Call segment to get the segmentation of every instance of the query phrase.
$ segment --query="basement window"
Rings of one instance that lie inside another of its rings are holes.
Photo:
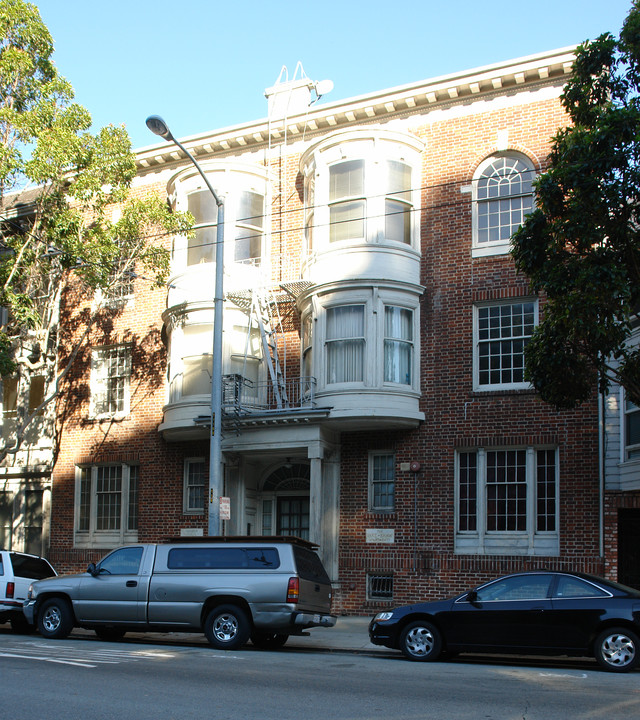
[[[393,599],[393,574],[373,574],[369,573],[367,576],[367,600],[380,600],[389,601]]]

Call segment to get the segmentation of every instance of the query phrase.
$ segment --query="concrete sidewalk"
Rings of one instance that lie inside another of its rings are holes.
[[[386,648],[369,643],[368,626],[372,616],[338,616],[336,626],[329,628],[310,628],[308,636],[290,636],[286,647],[295,647],[331,650],[354,651],[390,651]]]
[[[368,634],[368,626],[372,616],[338,616],[336,625],[329,628],[319,627],[308,629],[308,635],[302,636],[291,635],[285,647],[324,651],[351,652],[391,652],[384,647],[370,644]],[[160,643],[180,643],[200,645],[210,645],[202,633],[183,633],[179,632],[159,633],[151,632],[147,633],[127,632],[126,640],[133,641],[145,638],[145,642]],[[79,628],[74,628],[70,637],[97,639],[93,631]]]

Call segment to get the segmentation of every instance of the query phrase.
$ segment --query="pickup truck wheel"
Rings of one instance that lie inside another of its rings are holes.
[[[285,634],[270,633],[264,632],[256,632],[251,635],[251,640],[253,645],[259,648],[268,650],[280,648],[284,646],[289,638],[289,635]]]
[[[43,603],[38,614],[38,628],[42,636],[46,638],[59,639],[66,638],[70,633],[73,627],[73,617],[69,602],[62,598],[51,598]]]
[[[250,626],[245,612],[233,605],[222,605],[213,609],[207,616],[204,626],[204,632],[211,645],[217,649],[230,650],[238,649],[246,643],[250,634]]]

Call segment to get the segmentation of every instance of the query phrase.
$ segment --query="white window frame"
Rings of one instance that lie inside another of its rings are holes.
[[[630,443],[629,439],[628,418],[634,415],[640,416],[640,407],[636,406],[627,396],[624,388],[621,388],[621,432],[622,440],[621,445],[622,455],[621,462],[636,462],[640,460],[640,442],[636,443]]]
[[[410,308],[391,303],[383,303],[382,319],[383,329],[382,333],[383,377],[384,384],[395,384],[410,387],[413,385],[414,370],[415,364],[414,353],[414,311]],[[388,362],[388,350],[389,346],[393,346],[397,349],[392,355],[399,355],[401,361],[403,358],[403,350],[408,353],[408,376],[405,381],[386,378]],[[392,309],[400,311],[402,313],[408,313],[410,317],[409,328],[410,332],[407,337],[387,334],[387,311]]]
[[[132,367],[131,350],[131,344],[115,344],[96,347],[92,348],[91,371],[91,385],[90,416],[97,419],[104,418],[111,418],[120,419],[128,415],[130,411],[130,387]],[[108,371],[111,352],[122,352],[124,356],[124,372],[115,377],[121,378],[122,388],[115,388],[116,393],[122,392],[122,407],[111,410],[105,410],[104,405],[113,403],[112,396],[114,389],[109,387],[112,377]]]
[[[480,207],[485,201],[479,197],[479,184],[485,172],[495,161],[506,158],[519,161],[529,167],[530,177],[531,182],[535,178],[536,172],[534,163],[528,156],[516,151],[507,151],[493,154],[482,161],[474,174],[472,185],[472,257],[479,257],[491,255],[509,254],[511,247],[510,239],[500,239],[493,241],[480,241]],[[529,193],[515,193],[499,198],[503,200],[529,197]],[[518,224],[511,223],[511,236],[524,219],[525,214],[523,211],[522,218]],[[533,190],[531,190],[532,203],[531,210],[534,210],[533,197]],[[524,178],[525,182],[530,178]]]
[[[110,548],[131,542],[137,542],[138,536],[137,526],[140,467],[137,463],[99,463],[101,464],[76,466],[74,514],[74,544],[78,547],[91,547]],[[120,511],[118,521],[119,527],[98,530],[98,485],[100,470],[107,468],[120,468]],[[131,510],[131,493],[135,493],[135,502],[134,515],[136,528],[130,528]],[[136,486],[131,485],[132,478],[135,478]],[[82,505],[86,505],[86,512],[83,511]]]
[[[390,450],[375,450],[368,453],[368,468],[369,508],[370,512],[377,513],[391,513],[395,512],[396,506],[396,491],[397,485],[396,462],[396,457],[394,452]],[[388,505],[380,505],[375,503],[376,495],[376,485],[393,483],[392,499],[392,503]],[[384,458],[391,459],[393,473],[393,477],[391,480],[387,478],[382,479],[376,476],[376,458]]]
[[[456,451],[455,458],[455,553],[460,554],[517,555],[547,555],[554,556],[559,554],[559,450],[555,447],[539,446],[516,447],[461,448]],[[487,495],[488,480],[487,457],[490,452],[504,453],[515,452],[525,453],[526,499],[526,528],[519,530],[487,530]],[[462,454],[476,454],[475,512],[471,515],[475,517],[475,528],[470,529],[464,528],[461,522],[461,493],[460,486],[461,458]],[[538,489],[538,452],[553,452],[555,470],[554,505],[554,513],[538,514]],[[538,530],[539,517],[553,517],[553,530]]]
[[[206,461],[204,457],[191,457],[185,459],[184,464],[183,489],[183,514],[204,515],[207,496],[208,477]],[[203,468],[202,477],[203,481],[202,485],[190,483],[190,471],[191,465],[202,464]],[[194,506],[190,501],[190,490],[194,487],[202,487],[203,498],[203,502],[200,507]]]
[[[521,382],[480,383],[480,376],[481,372],[480,365],[480,346],[492,342],[513,342],[523,339],[526,347],[527,338],[531,335],[523,335],[515,337],[498,337],[486,339],[480,337],[480,310],[495,308],[513,307],[521,305],[533,304],[534,328],[539,324],[539,301],[535,298],[511,298],[507,300],[474,304],[473,309],[473,387],[476,392],[493,392],[501,390],[520,389],[531,389],[531,384],[523,379]],[[511,357],[519,357],[520,354],[511,353]],[[500,354],[500,358],[506,358],[507,354]],[[524,351],[521,357],[524,363]]]

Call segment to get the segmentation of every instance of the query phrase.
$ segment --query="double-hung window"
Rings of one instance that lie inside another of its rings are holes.
[[[534,164],[527,156],[515,152],[490,156],[481,163],[474,176],[472,187],[473,246],[472,251],[474,257],[508,253],[511,246],[510,238],[534,207],[533,181],[536,175]]]
[[[91,413],[93,417],[105,416],[124,415],[129,412],[129,387],[131,372],[131,349],[129,345],[115,345],[94,349],[92,353],[92,365],[91,396],[92,404]]]
[[[190,193],[187,199],[187,209],[195,218],[195,236],[188,239],[187,254],[187,265],[190,266],[202,263],[209,263],[214,261],[217,230],[217,205],[209,189]]]
[[[640,408],[625,396],[624,405],[624,460],[634,460],[640,458]]]
[[[137,539],[138,523],[138,500],[139,466],[121,463],[77,467],[76,482],[76,544],[87,546],[104,543],[104,548]]]
[[[362,382],[364,378],[365,344],[365,305],[358,304],[332,307],[327,309],[326,323],[327,371],[327,384],[357,382]]]
[[[204,458],[189,458],[185,460],[184,483],[184,509],[185,513],[204,513],[205,499],[205,492],[207,477]]]
[[[488,158],[479,166],[475,181],[475,246],[508,245],[512,235],[523,222],[526,215],[530,213],[533,207],[533,180],[535,176],[533,165],[529,159],[520,154],[506,154]]]
[[[385,238],[410,245],[411,241],[412,194],[411,181],[412,174],[410,166],[398,161],[388,160],[386,164],[386,173],[387,193],[385,197]]]
[[[330,242],[360,239],[365,238],[366,201],[364,197],[364,160],[351,160],[331,166],[329,170],[329,201],[330,223]]]
[[[395,506],[395,454],[387,452],[371,452],[369,456],[369,487],[370,509],[375,512],[386,512],[393,511]]]
[[[461,553],[516,554],[558,554],[557,506],[558,480],[557,453],[554,448],[526,448],[500,449],[484,448],[458,452],[456,467],[456,551]]]
[[[251,191],[241,191],[239,195],[236,224],[236,232],[234,254],[234,261],[238,262],[259,264],[262,253],[264,214],[264,195]]]
[[[524,350],[538,321],[538,310],[537,301],[530,300],[516,303],[504,303],[478,306],[474,308],[475,354],[474,359],[475,379],[474,386],[480,390],[488,390],[500,388],[522,389],[530,387],[524,376]]]
[[[413,330],[413,311],[404,308],[393,306],[386,306],[384,320],[384,381],[412,385]]]

